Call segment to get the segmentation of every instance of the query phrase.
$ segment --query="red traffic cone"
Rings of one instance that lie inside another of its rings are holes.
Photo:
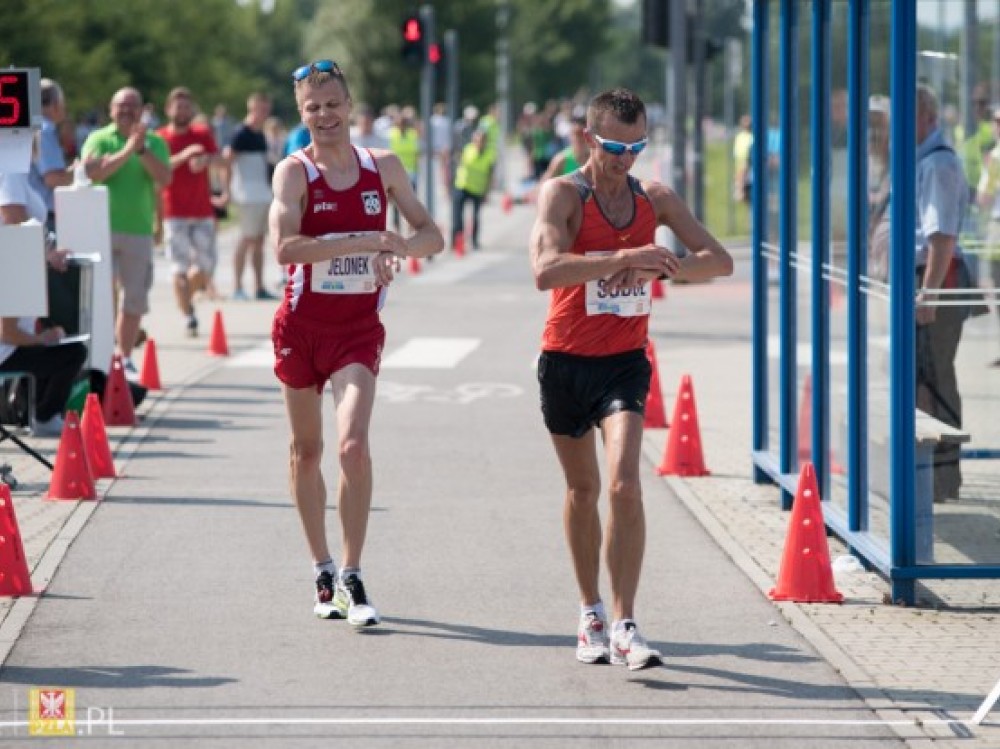
[[[663,283],[661,279],[657,278],[652,281],[651,286],[652,299],[665,299],[665,292]]]
[[[30,577],[10,490],[6,484],[0,482],[0,596],[18,596],[30,594],[32,590]]]
[[[149,337],[145,343],[143,359],[139,380],[139,384],[150,390],[162,390],[162,386],[158,366],[155,340]]]
[[[504,213],[510,213],[513,207],[513,199],[509,193],[504,193],[501,200],[501,206]]]
[[[84,449],[79,420],[75,412],[71,411],[66,413],[65,422],[58,449],[48,493],[45,499],[60,500],[96,499],[96,491]]]
[[[690,376],[684,375],[678,392],[663,460],[657,471],[659,475],[676,475],[689,477],[710,475],[705,465],[703,455],[693,387]]]
[[[103,413],[105,425],[110,426],[135,426],[137,422],[135,415],[131,391],[125,376],[124,369],[120,355],[116,354],[113,357],[109,374],[105,387],[103,402]]]
[[[81,426],[84,451],[94,479],[109,478],[116,478],[116,473],[99,400],[96,394],[90,393],[86,399]]]
[[[419,258],[413,256],[409,256],[407,260],[407,271],[412,275],[418,275],[421,271],[421,266]]]
[[[212,328],[209,342],[208,353],[214,356],[229,356],[229,351],[224,328],[221,310],[216,310],[214,316]]]
[[[652,368],[649,390],[646,401],[644,428],[668,428],[668,423],[666,417],[655,349],[652,340],[648,338],[645,354]]]
[[[776,585],[768,594],[772,600],[816,603],[825,602],[841,603],[844,597],[835,588],[817,481],[814,468],[810,462],[806,462],[801,471]]]
[[[454,252],[457,257],[463,257],[465,253],[465,239],[464,232],[460,232],[454,235],[453,246]]]

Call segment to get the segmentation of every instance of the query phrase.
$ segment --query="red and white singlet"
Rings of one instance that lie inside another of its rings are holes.
[[[349,324],[377,318],[385,299],[386,289],[375,284],[372,262],[376,255],[372,253],[361,253],[310,264],[290,264],[289,277],[279,315],[318,323]],[[347,236],[384,231],[386,227],[387,198],[375,160],[369,150],[353,146],[359,165],[359,179],[353,186],[344,190],[333,190],[304,149],[291,154],[305,169],[308,183],[305,209],[300,230],[302,235],[316,237]]]

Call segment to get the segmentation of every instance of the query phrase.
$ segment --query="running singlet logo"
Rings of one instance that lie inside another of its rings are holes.
[[[612,291],[606,279],[597,279],[586,283],[585,303],[587,316],[610,314],[622,317],[632,317],[649,315],[651,310],[651,286],[648,282]],[[610,255],[610,251],[587,252],[587,255]]]
[[[312,264],[311,287],[312,292],[327,294],[356,294],[371,293],[377,290],[373,261],[378,256],[374,253],[360,253],[335,257],[329,260]],[[317,238],[327,240],[348,238],[368,235],[377,233],[370,231],[361,232],[331,233]]]
[[[371,191],[365,191],[361,193],[365,215],[378,215],[382,211],[380,197],[378,191],[373,190]]]

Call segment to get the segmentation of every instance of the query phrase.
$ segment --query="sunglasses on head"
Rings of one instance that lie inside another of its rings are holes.
[[[296,69],[292,74],[293,81],[298,82],[304,79],[313,71],[324,73],[332,73],[340,75],[342,74],[340,69],[336,62],[328,59],[313,62],[302,66]]]
[[[605,139],[595,134],[592,134],[604,151],[612,155],[622,155],[627,152],[632,155],[637,155],[648,145],[648,137],[631,143],[625,143],[613,140]]]

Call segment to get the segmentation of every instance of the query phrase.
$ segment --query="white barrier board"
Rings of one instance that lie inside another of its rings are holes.
[[[55,189],[56,234],[58,247],[80,254],[94,254],[100,257],[92,266],[92,290],[90,330],[91,335],[90,358],[92,368],[108,373],[114,349],[114,321],[111,248],[108,196],[106,186],[70,186]]]
[[[0,317],[45,317],[48,313],[44,229],[39,223],[22,225],[0,226],[0,296]]]

